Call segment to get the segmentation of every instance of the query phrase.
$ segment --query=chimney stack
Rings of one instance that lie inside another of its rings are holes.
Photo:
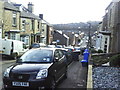
[[[29,2],[28,4],[28,8],[29,12],[33,13],[33,8],[34,4],[33,6],[32,2]]]
[[[40,17],[43,21],[43,14],[39,14],[39,19]]]

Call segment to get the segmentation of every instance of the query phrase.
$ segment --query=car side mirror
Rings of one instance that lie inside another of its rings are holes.
[[[57,57],[55,57],[55,62],[58,62],[59,60],[59,58]]]
[[[22,62],[20,61],[23,59],[18,58],[16,61],[16,63]]]

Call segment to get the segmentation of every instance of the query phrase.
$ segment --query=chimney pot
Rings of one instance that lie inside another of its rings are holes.
[[[43,21],[43,14],[39,14],[39,19],[40,17]]]
[[[33,8],[34,4],[33,6],[32,2],[29,2],[28,4],[28,8],[29,12],[33,13]]]

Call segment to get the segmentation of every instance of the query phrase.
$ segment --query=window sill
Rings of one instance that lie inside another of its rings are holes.
[[[17,25],[12,25],[12,27],[17,27]]]

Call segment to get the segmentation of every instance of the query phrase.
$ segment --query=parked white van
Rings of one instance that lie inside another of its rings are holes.
[[[0,39],[0,44],[1,42],[0,49],[0,54],[5,55],[7,55],[15,59],[17,59],[18,56],[20,56],[28,50],[27,48],[26,50],[26,44],[25,46],[24,42],[16,40],[6,39]]]

